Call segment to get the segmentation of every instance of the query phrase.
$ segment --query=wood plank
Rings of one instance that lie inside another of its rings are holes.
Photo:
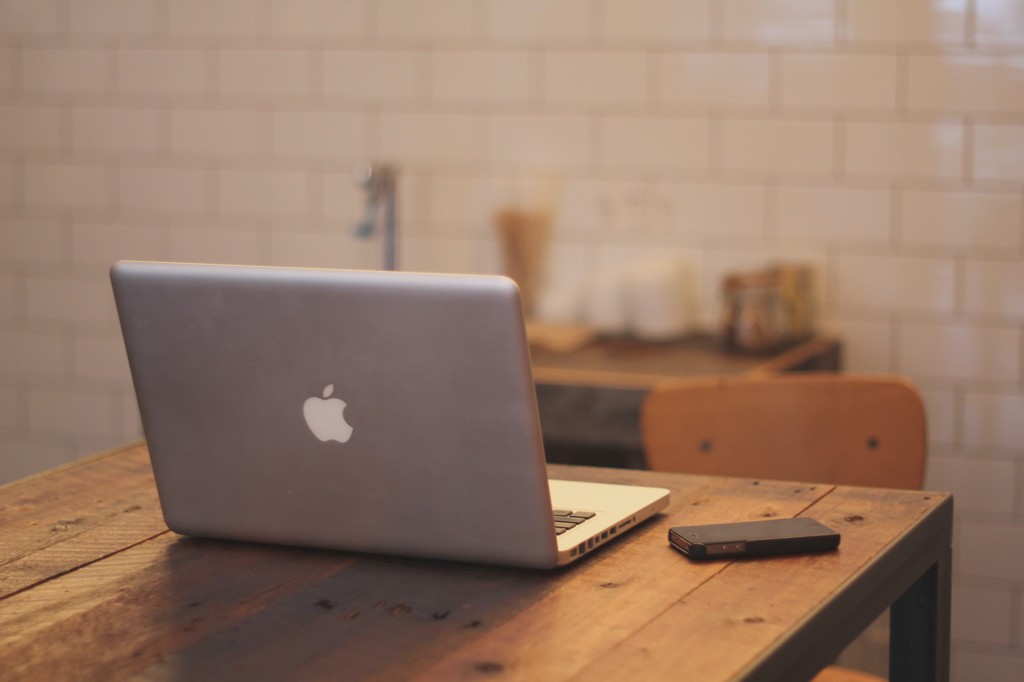
[[[451,648],[484,635],[488,631],[549,591],[562,578],[548,573],[436,562],[363,556],[342,571],[277,601],[261,612],[236,623],[140,672],[142,678],[188,677],[246,679],[257,676],[269,679],[338,679],[341,670],[346,679],[405,679]]]
[[[373,679],[458,679],[499,676],[507,679],[626,678],[712,679],[746,674],[755,665],[792,663],[794,649],[824,661],[839,638],[819,623],[856,622],[865,613],[829,613],[829,598],[838,593],[845,608],[871,585],[885,593],[897,572],[902,580],[949,541],[948,496],[662,473],[550,466],[552,477],[666,486],[672,488],[672,502],[666,513],[564,570],[545,572],[191,539],[164,532],[147,538],[128,513],[96,514],[95,509],[115,511],[125,498],[156,500],[145,450],[135,449],[80,465],[65,487],[47,482],[65,476],[62,470],[0,490],[0,507],[19,532],[5,535],[21,550],[11,553],[9,565],[43,556],[33,575],[44,578],[0,600],[0,679],[226,678],[335,679],[339,676]],[[843,531],[843,543],[836,555],[694,564],[667,547],[666,533],[669,526],[798,515],[802,511]],[[53,518],[77,519],[76,512],[85,520],[71,525],[72,540],[39,532]],[[879,560],[878,553],[897,538],[908,561]],[[894,595],[880,594],[861,612]]]
[[[667,529],[673,525],[736,521],[798,514],[830,491],[832,487],[708,478],[701,490],[675,492],[669,514],[644,528],[639,536],[613,546],[570,569],[575,576],[485,636],[438,661],[417,679],[467,679],[498,671],[507,679],[564,679],[574,675],[607,650],[632,637],[635,632],[675,601],[715,578],[729,564],[689,562],[667,545]]]
[[[28,478],[0,488],[0,524],[4,529],[4,542],[0,544],[0,599],[13,593],[167,531],[159,506],[147,450],[143,444],[55,470],[47,475]]]
[[[738,485],[721,479],[557,467],[551,473],[600,480],[668,481],[674,488],[673,513],[635,531],[622,542],[604,548],[568,571],[542,572],[188,539],[166,533],[6,599],[0,612],[0,645],[5,654],[4,679],[33,679],[40,675],[114,678],[127,675],[152,678],[234,675],[285,677],[334,677],[341,668],[354,676],[406,678],[445,655],[488,636],[532,604],[558,604],[592,592],[616,595],[605,617],[614,619],[616,609],[634,593],[645,593],[652,604],[659,591],[658,580],[643,567],[651,554],[665,554],[665,530],[671,519],[752,515],[758,517],[803,508],[823,492],[804,489],[794,495],[787,484]],[[615,568],[624,551],[629,566]],[[782,510],[775,499],[787,499]]]
[[[701,586],[647,624],[629,639],[590,663],[577,677],[588,680],[618,680],[641,668],[649,679],[745,679],[762,653],[798,623],[806,619],[854,574],[872,562],[880,551],[936,506],[938,497],[932,494],[840,487],[807,510],[806,514],[843,533],[839,551],[829,555],[782,557],[728,563],[713,584]],[[801,649],[816,666],[826,665],[843,644],[833,642],[833,648],[816,649],[803,643]],[[879,612],[863,615],[864,623],[877,616]]]
[[[0,648],[3,652],[2,677],[6,680],[67,679],[113,679],[131,675],[216,632],[227,631],[283,598],[351,565],[352,556],[336,553],[188,539],[168,533],[8,598],[0,609]],[[309,611],[323,610],[310,603]]]

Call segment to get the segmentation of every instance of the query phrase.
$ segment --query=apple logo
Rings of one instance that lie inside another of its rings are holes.
[[[343,413],[347,404],[339,398],[330,398],[334,389],[334,384],[328,384],[323,391],[323,398],[311,397],[306,400],[303,406],[303,415],[310,430],[321,441],[334,440],[344,444],[352,437],[353,427],[347,423]]]

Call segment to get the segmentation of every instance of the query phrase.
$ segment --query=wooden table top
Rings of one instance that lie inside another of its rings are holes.
[[[655,680],[798,679],[810,677],[950,547],[953,499],[942,494],[575,467],[552,466],[553,477],[666,486],[673,491],[667,512],[565,569],[547,572],[184,538],[169,531],[162,521],[146,447],[138,444],[0,487],[0,677],[4,679],[388,679]],[[666,531],[672,525],[724,522],[799,515],[812,516],[843,533],[836,553],[739,561],[693,562],[667,547]]]

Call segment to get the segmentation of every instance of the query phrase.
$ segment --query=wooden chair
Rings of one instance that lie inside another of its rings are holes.
[[[920,394],[910,382],[898,377],[821,373],[768,375],[768,376],[668,380],[657,385],[644,402],[641,415],[641,429],[647,462],[652,470],[892,488],[917,489],[922,488],[927,444],[924,410]]]
[[[924,407],[918,390],[906,379],[888,376],[865,376],[826,373],[765,375],[708,379],[677,379],[658,384],[645,400],[641,414],[641,429],[648,465],[652,470],[891,488],[920,489],[923,483],[927,444]],[[838,666],[827,667],[815,678],[815,682],[857,682],[880,681],[877,676]]]

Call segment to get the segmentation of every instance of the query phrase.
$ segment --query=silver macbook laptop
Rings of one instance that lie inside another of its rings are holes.
[[[518,290],[511,280],[501,277],[130,262],[120,262],[111,269],[113,288],[164,517],[172,530],[189,535],[538,568],[567,564],[624,532],[668,505],[667,489],[548,480]]]

